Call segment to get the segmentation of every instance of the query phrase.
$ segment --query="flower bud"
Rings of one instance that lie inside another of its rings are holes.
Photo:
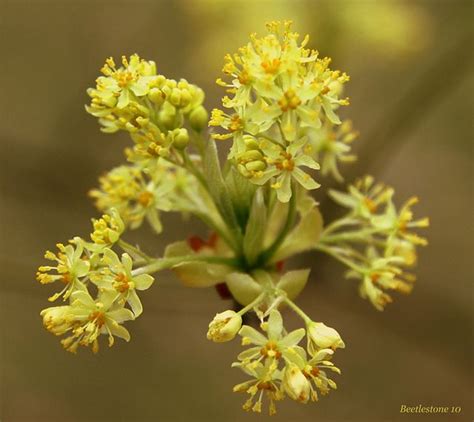
[[[239,158],[243,161],[247,162],[257,160],[262,160],[263,158],[263,154],[258,150],[252,149],[254,150],[249,150],[241,154],[241,155]]]
[[[159,123],[167,128],[171,128],[174,126],[176,115],[176,109],[171,105],[165,108],[167,109],[163,109],[159,112],[158,117],[158,119]]]
[[[238,167],[239,172],[245,177],[251,177],[252,175],[246,168],[243,164],[238,164],[237,169]]]
[[[209,119],[208,113],[204,107],[202,106],[198,106],[190,113],[189,117],[189,121],[191,126],[194,130],[199,131],[206,127],[208,123],[208,119]]]
[[[136,118],[136,122],[137,122],[139,126],[143,128],[148,126],[150,122],[149,118],[146,118],[139,116]]]
[[[293,363],[291,363],[286,367],[283,379],[283,386],[286,392],[290,398],[298,402],[307,403],[310,397],[311,387],[310,382],[305,376],[299,367]]]
[[[192,96],[189,90],[187,89],[182,89],[181,92],[180,105],[181,107],[185,107],[189,105],[192,99]]]
[[[160,89],[156,88],[153,88],[149,91],[148,96],[148,97],[155,105],[160,106],[164,101],[165,97],[163,93]]]
[[[173,132],[174,146],[179,149],[184,149],[187,145],[189,141],[189,135],[186,129],[182,128],[178,129],[175,129]]]
[[[111,97],[105,97],[101,98],[101,102],[108,107],[112,108],[116,106],[117,102],[117,97],[113,96],[109,96]]]
[[[318,349],[323,349],[330,348],[334,350],[338,348],[344,348],[345,345],[338,332],[334,329],[325,325],[324,323],[316,322],[311,321],[307,326],[308,337],[310,342],[310,346],[313,350]]]
[[[177,88],[173,88],[169,97],[169,100],[173,106],[179,106],[181,101],[181,90]]]
[[[71,315],[70,314],[71,306],[61,306],[57,307],[52,307],[42,310],[40,314],[43,319],[43,324],[47,330],[51,332],[56,335],[61,335],[67,332],[71,328],[71,324],[67,317]]]
[[[168,158],[170,154],[170,152],[168,148],[161,147],[158,152],[159,157]]]
[[[245,166],[247,170],[251,172],[258,171],[262,171],[266,169],[266,164],[265,162],[260,160],[255,160],[257,161],[252,161],[248,162]]]
[[[259,149],[259,145],[255,138],[252,136],[248,135],[244,135],[243,138],[244,143],[247,149],[250,150],[255,150]]]
[[[209,329],[207,333],[207,338],[215,342],[226,342],[232,340],[236,336],[242,325],[242,319],[240,315],[233,311],[228,310],[221,313],[216,314],[216,315],[209,325]]]

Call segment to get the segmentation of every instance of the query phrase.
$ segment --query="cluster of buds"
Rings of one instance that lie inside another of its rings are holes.
[[[186,146],[189,140],[188,130],[182,126],[187,122],[190,128],[199,131],[206,127],[208,116],[203,104],[204,94],[201,89],[183,79],[177,81],[156,73],[156,64],[152,61],[145,61],[135,54],[128,59],[122,56],[122,66],[117,67],[113,59],[109,57],[101,70],[103,74],[96,81],[96,87],[87,90],[92,102],[86,109],[89,113],[98,118],[103,132],[113,133],[121,129],[129,132],[135,143],[133,150],[126,151],[131,161],[138,161],[145,159],[170,156],[173,148],[182,149]]]
[[[412,229],[429,227],[429,218],[414,220],[411,208],[419,200],[415,197],[410,198],[398,211],[392,200],[395,190],[382,184],[376,184],[371,176],[366,176],[349,186],[348,194],[331,190],[330,194],[335,201],[350,210],[346,215],[327,226],[321,236],[319,248],[335,257],[348,266],[347,276],[361,280],[359,291],[362,297],[369,299],[378,310],[383,310],[384,306],[393,300],[386,291],[397,291],[401,293],[409,293],[412,289],[415,276],[405,270],[416,263],[416,247],[427,245],[426,239],[409,230]]]

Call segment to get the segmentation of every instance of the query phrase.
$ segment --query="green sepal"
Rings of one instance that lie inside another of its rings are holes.
[[[228,287],[233,296],[237,302],[244,306],[245,306],[252,302],[262,291],[262,286],[253,279],[250,275],[243,273],[233,272],[235,273],[228,274],[225,278]]]
[[[304,288],[307,282],[310,273],[310,269],[303,269],[301,270],[289,271],[282,276],[278,282],[276,287],[286,292],[290,300],[295,299],[301,292]]]
[[[301,253],[314,248],[318,241],[322,231],[323,225],[323,220],[320,212],[315,203],[310,210],[305,212],[302,209],[300,220],[296,226],[287,236],[285,240],[272,258],[272,264],[296,254]]]

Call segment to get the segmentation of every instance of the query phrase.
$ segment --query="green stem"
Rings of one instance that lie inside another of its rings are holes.
[[[284,226],[277,237],[269,248],[260,255],[258,262],[265,264],[265,263],[269,261],[274,254],[279,248],[285,239],[290,230],[293,226],[296,215],[296,204],[295,193],[294,190],[290,200],[286,221]]]
[[[221,168],[216,145],[214,140],[210,140],[207,144],[204,152],[203,161],[203,165],[204,177],[208,186],[208,191],[215,204],[218,211],[221,216],[223,221],[227,226],[238,247],[240,255],[242,248],[242,244],[243,238],[240,226],[239,226],[235,210],[222,174]]]
[[[196,166],[190,158],[186,151],[182,151],[182,155],[183,163],[182,167],[187,169],[193,174],[204,189],[210,196],[212,199],[212,193],[209,188],[209,186],[203,174]],[[207,217],[205,213],[194,212],[194,214],[199,217],[202,221],[216,231],[219,235],[235,253],[239,250],[235,240],[230,236],[223,231],[212,219]],[[217,207],[217,209],[220,214],[220,211]]]
[[[134,276],[142,274],[149,274],[173,267],[174,266],[181,263],[198,262],[206,262],[210,264],[220,264],[232,266],[236,266],[238,264],[236,260],[232,258],[210,256],[188,255],[175,257],[167,258],[160,258],[155,260],[146,266],[135,269],[132,271],[132,275]]]
[[[147,262],[151,262],[154,258],[151,257],[142,251],[138,248],[123,240],[124,239],[119,239],[117,243],[119,247],[121,247],[125,252],[129,252],[130,251],[138,256],[139,256]]]
[[[311,322],[312,320],[308,315],[291,300],[287,297],[285,297],[284,300],[291,309],[296,313],[307,323]]]
[[[361,240],[365,240],[367,237],[382,231],[382,230],[374,228],[373,229],[369,229],[353,231],[331,235],[327,235],[323,232],[319,242],[324,243],[333,243],[341,241],[348,241],[355,240],[353,241]]]
[[[283,148],[286,148],[286,146],[282,144],[282,143],[275,139],[267,135],[265,135],[261,133],[260,132],[257,136],[261,137],[273,143],[274,144],[279,146]]]
[[[183,161],[185,166],[184,167],[188,169],[196,178],[206,191],[210,193],[208,185],[204,177],[204,176],[199,170],[193,162],[185,150],[184,152],[183,150],[182,155]]]
[[[345,218],[338,219],[332,222],[332,223],[325,227],[324,232],[323,230],[323,235],[332,232],[338,228],[339,228],[346,225],[355,225],[360,223],[360,222],[352,218],[348,217],[343,217]]]
[[[365,270],[361,267],[353,263],[332,250],[331,249],[330,247],[327,247],[317,244],[314,249],[326,253],[347,266],[355,271],[359,272],[360,273],[365,273]]]
[[[241,316],[259,304],[264,299],[267,294],[266,292],[262,292],[259,296],[246,306],[240,310],[237,314]]]

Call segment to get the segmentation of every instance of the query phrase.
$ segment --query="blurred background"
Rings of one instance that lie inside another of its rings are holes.
[[[396,188],[398,203],[415,193],[421,198],[416,215],[431,217],[430,245],[420,251],[417,286],[409,297],[398,297],[382,314],[358,297],[355,283],[343,279],[343,268],[323,255],[302,256],[300,264],[312,267],[311,282],[298,303],[313,317],[337,328],[347,343],[346,349],[337,353],[335,361],[344,373],[336,378],[339,389],[315,404],[301,405],[285,400],[272,421],[341,421],[472,420],[472,192],[472,1],[304,0],[89,1],[44,1],[2,0],[0,16],[1,81],[0,118],[1,160],[0,399],[1,422],[188,421],[240,421],[269,419],[241,411],[244,395],[231,393],[232,386],[246,378],[230,365],[240,348],[238,343],[215,345],[205,339],[207,325],[214,313],[230,307],[212,290],[187,290],[169,272],[159,275],[160,286],[143,294],[144,315],[129,325],[133,340],[128,344],[119,340],[111,350],[104,346],[96,357],[86,349],[74,356],[64,351],[56,338],[43,329],[39,315],[51,291],[35,281],[35,269],[43,263],[43,253],[57,242],[89,233],[90,218],[98,215],[86,195],[101,173],[121,163],[126,137],[101,135],[96,120],[85,113],[86,88],[92,85],[106,57],[135,53],[157,62],[159,72],[174,78],[183,77],[205,89],[208,109],[217,106],[223,93],[215,84],[225,54],[246,43],[249,32],[263,33],[266,20],[292,19],[297,32],[311,34],[310,46],[333,58],[333,68],[342,69],[352,77],[346,89],[352,104],[343,111],[361,133],[355,145],[360,161],[345,168],[346,181],[368,172]],[[165,233],[156,239],[144,230],[132,234],[129,239],[142,243],[148,251],[160,253],[167,242],[205,231],[172,215],[165,218]],[[440,416],[399,414],[400,405],[461,406],[461,413]],[[319,189],[316,193],[327,221],[335,211]]]

